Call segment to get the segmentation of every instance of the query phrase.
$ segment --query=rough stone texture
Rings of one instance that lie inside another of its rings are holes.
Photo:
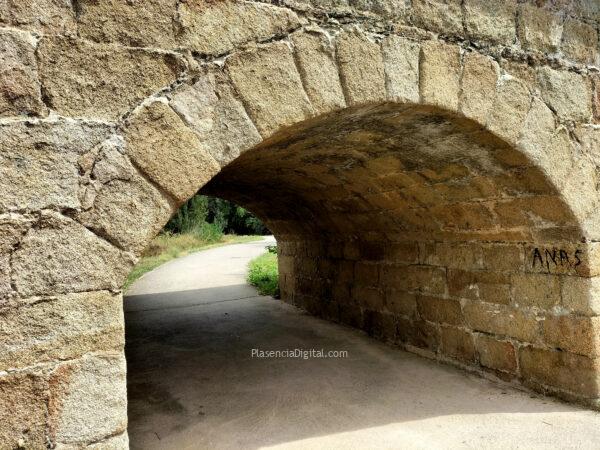
[[[179,42],[194,51],[209,55],[221,55],[249,41],[265,41],[275,36],[282,35],[300,26],[299,19],[291,10],[261,3],[239,2],[228,0],[213,3],[209,0],[200,0],[191,2],[183,2],[178,4],[178,25],[180,29]]]
[[[461,35],[463,32],[463,21],[462,4],[461,0],[413,0],[412,5],[413,19],[417,24],[426,28],[430,28],[437,32],[449,35]]]
[[[539,335],[539,327],[535,317],[523,313],[518,310],[501,305],[496,305],[481,303],[469,302],[463,308],[465,318],[470,327],[475,330],[498,335],[512,337],[527,342],[537,342]]]
[[[46,386],[43,379],[35,374],[21,373],[12,373],[0,372],[0,442],[8,448],[46,448]]]
[[[67,444],[78,443],[92,443],[123,432],[127,426],[126,403],[126,376],[125,357],[119,354],[107,356],[89,356],[59,365],[52,373],[49,381],[50,391],[48,408],[50,423],[50,434],[57,443]]]
[[[190,197],[215,174],[219,171],[219,166],[195,133],[187,127],[179,117],[166,103],[156,101],[146,106],[134,116],[130,120],[125,133],[125,139],[127,143],[127,153],[137,166],[150,178],[179,202],[184,202]],[[176,153],[172,152],[173,148],[177,149]]]
[[[129,441],[127,433],[124,433],[117,436],[111,437],[95,444],[90,445],[86,448],[92,449],[103,450],[120,450],[129,448]]]
[[[481,123],[484,123],[494,103],[496,92],[496,86],[499,76],[499,68],[497,63],[490,58],[481,55],[477,53],[468,53],[464,55],[463,70],[461,84],[460,111],[466,116]]]
[[[542,67],[539,72],[539,81],[542,88],[542,97],[561,119],[585,122],[589,120],[592,114],[592,88],[590,80],[578,74],[570,72],[554,70],[546,67]]]
[[[475,344],[481,365],[488,368],[513,373],[517,371],[517,361],[515,348],[511,342],[505,341],[499,341],[487,335],[478,335],[475,340]]]
[[[109,132],[108,127],[99,124],[95,125],[65,121],[55,122],[0,124],[0,190],[3,194],[0,198],[0,211],[13,210],[34,210],[46,208],[78,208],[79,175],[77,163],[80,154],[90,150],[107,136]]]
[[[158,47],[166,49],[175,47],[176,43],[175,37],[177,12],[177,0],[147,0],[143,2],[125,2],[117,0],[79,0],[77,4],[78,12],[78,32],[81,37],[98,42],[119,42],[126,46],[141,47]]]
[[[434,41],[430,41],[423,45],[421,49],[420,70],[420,92],[422,101],[426,103],[438,106],[455,111],[458,107],[458,99],[460,88],[460,74],[461,70],[460,59],[460,51],[459,47]]]
[[[83,155],[80,159],[80,170],[85,170],[85,188],[80,194],[84,211],[77,215],[77,220],[100,235],[109,239],[120,247],[135,253],[140,253],[152,237],[160,231],[172,213],[172,208],[167,199],[150,183],[140,176],[124,154],[121,139],[114,138],[106,141],[91,154]],[[85,161],[95,156],[91,168],[83,167]]]
[[[133,263],[131,256],[120,251],[79,224],[55,213],[50,213],[43,216],[39,222],[26,233],[13,257],[13,279],[18,292],[23,296],[42,295],[59,293],[109,289],[119,289]]]
[[[45,362],[57,359],[73,359],[92,351],[121,350],[124,344],[124,332],[121,296],[104,291],[75,294],[69,294],[35,300],[31,303],[25,303],[16,308],[0,309],[0,346],[4,349],[0,357],[0,370],[23,367],[38,362]]]
[[[535,306],[544,309],[550,309],[556,305],[560,298],[560,281],[556,277],[540,274],[518,274],[513,276],[512,281],[513,289],[513,296],[515,304],[519,306]]]
[[[388,98],[393,101],[418,103],[419,99],[419,68],[420,46],[418,43],[402,37],[391,35],[386,38],[382,44]]]
[[[561,48],[566,57],[575,61],[586,64],[598,64],[599,50],[598,31],[592,26],[576,20],[571,19],[567,19],[564,24]]]
[[[356,29],[344,33],[338,38],[337,51],[337,56],[342,83],[348,104],[354,105],[386,100],[385,72],[382,52],[380,46],[366,35]]]
[[[576,392],[589,398],[597,396],[598,383],[600,379],[598,375],[598,360],[566,352],[556,351],[530,347],[525,347],[519,350],[519,364],[522,376],[542,384],[561,388],[572,392]]]
[[[597,356],[600,350],[598,347],[600,332],[600,317],[554,316],[548,316],[543,323],[543,333],[545,342],[550,346],[571,352],[592,357]]]
[[[456,328],[446,327],[441,327],[441,350],[443,354],[462,362],[471,362],[475,360],[475,356],[476,354],[473,342],[473,336],[469,333]]]
[[[222,166],[233,160],[243,151],[252,147],[261,141],[261,137],[256,128],[248,116],[240,100],[235,95],[224,74],[217,69],[206,71],[200,79],[192,85],[186,85],[176,92],[172,97],[170,105],[198,135],[199,139],[217,162]]]
[[[531,103],[531,98],[530,93],[526,85],[516,78],[506,77],[500,80],[497,90],[496,97],[486,122],[489,129],[501,137],[511,142],[515,142],[519,135]]]
[[[43,88],[51,107],[64,115],[114,121],[133,107],[146,97],[173,83],[186,68],[182,60],[174,55],[139,49],[128,49],[64,38],[43,38],[39,44],[39,70]]]
[[[571,277],[564,277],[562,284],[562,305],[570,310],[580,314],[589,315],[600,315],[600,277],[589,278]]]
[[[74,34],[76,29],[75,13],[71,3],[66,0],[3,0],[0,4],[0,24],[2,24],[48,34]]]
[[[295,49],[295,56],[304,87],[316,113],[321,114],[337,109],[343,108],[346,104],[335,59],[335,48],[327,34],[317,31],[293,34],[292,39]]]
[[[294,61],[291,49],[285,43],[275,43],[236,55],[227,60],[226,67],[236,89],[261,135],[266,137],[282,127],[310,117],[313,113],[313,108],[304,89]]]
[[[487,40],[508,45],[512,44],[515,39],[515,25],[517,0],[499,0],[495,1],[481,0],[465,0],[464,4],[466,29],[468,34],[475,39]]]
[[[45,111],[45,107],[41,99],[40,87],[37,74],[37,67],[35,59],[35,40],[27,33],[8,31],[0,31],[0,117],[22,115],[42,115]]]
[[[519,5],[518,24],[518,36],[521,44],[524,48],[546,52],[555,52],[559,47],[562,35],[562,25],[560,16],[553,12],[527,4]]]

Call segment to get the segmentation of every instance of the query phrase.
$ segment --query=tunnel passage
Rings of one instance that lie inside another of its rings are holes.
[[[589,402],[598,395],[593,360],[595,350],[593,320],[585,316],[588,298],[580,284],[589,273],[585,240],[568,206],[564,204],[551,182],[524,155],[471,121],[433,107],[382,105],[349,109],[312,120],[283,131],[237,158],[201,190],[237,202],[260,216],[278,238],[281,298],[321,317],[363,329],[371,335],[423,355],[457,364],[509,381],[520,382],[538,390]]]

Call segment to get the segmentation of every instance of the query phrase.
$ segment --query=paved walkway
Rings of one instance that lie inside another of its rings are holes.
[[[360,332],[311,317],[277,300],[260,296],[244,282],[247,262],[264,251],[265,241],[210,249],[175,260],[146,275],[133,286],[125,302],[126,310],[130,433],[131,449],[288,449],[497,448],[600,448],[600,414],[502,387],[455,369],[386,346],[365,336]],[[296,349],[348,350],[349,358],[325,359],[252,359],[251,350]]]

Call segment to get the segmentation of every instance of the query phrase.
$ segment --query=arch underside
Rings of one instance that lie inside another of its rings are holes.
[[[200,191],[229,199],[257,213],[276,235],[279,245],[280,285],[283,299],[324,318],[361,328],[369,334],[421,354],[567,397],[595,398],[597,386],[592,370],[581,369],[595,353],[593,318],[585,317],[587,296],[573,303],[573,293],[589,274],[585,237],[578,222],[551,181],[523,154],[474,122],[434,107],[388,104],[351,108],[311,120],[282,131],[230,163]],[[578,378],[565,376],[565,371],[580,370]]]

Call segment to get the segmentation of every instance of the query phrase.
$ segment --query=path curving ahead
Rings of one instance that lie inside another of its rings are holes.
[[[248,261],[264,252],[267,240],[210,249],[169,262],[135,282],[125,298],[129,397],[129,434],[132,449],[250,449],[503,448],[598,448],[600,441],[600,414],[516,391],[382,344],[357,331],[318,319],[270,297],[261,297],[244,281]],[[252,358],[252,350],[297,349],[347,350],[349,358],[310,359]]]

